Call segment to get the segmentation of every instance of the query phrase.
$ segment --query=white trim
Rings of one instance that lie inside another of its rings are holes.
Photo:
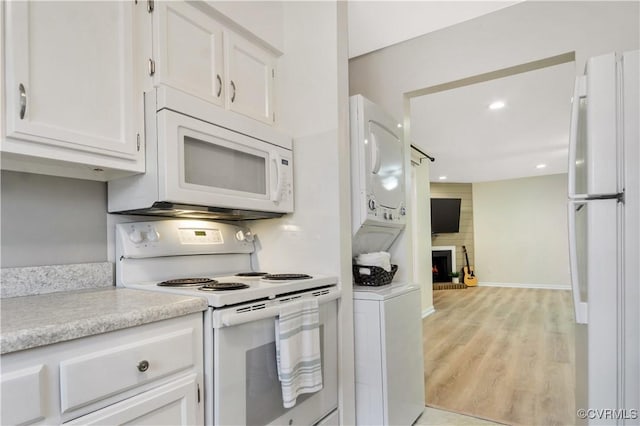
[[[427,308],[422,311],[422,317],[423,319],[432,314],[435,313],[435,309],[433,305]]]
[[[536,289],[561,290],[571,290],[571,286],[567,284],[546,284],[524,283],[508,283],[486,282],[479,282],[477,286],[496,287],[523,288]]]
[[[451,272],[455,271],[457,267],[456,252],[456,246],[432,246],[431,250],[433,256],[433,251],[450,251],[451,253],[452,268]]]

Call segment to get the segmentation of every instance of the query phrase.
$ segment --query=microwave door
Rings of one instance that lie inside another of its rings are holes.
[[[173,203],[255,211],[287,213],[293,210],[292,165],[291,151],[227,129],[171,111],[163,110],[158,113],[158,157],[159,183],[161,200]]]

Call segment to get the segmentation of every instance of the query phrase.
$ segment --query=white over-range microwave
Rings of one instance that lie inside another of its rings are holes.
[[[264,124],[211,105],[205,101],[171,88],[159,87],[145,95],[146,173],[110,181],[108,185],[108,209],[110,213],[137,214],[197,218],[208,218],[234,220],[277,217],[293,211],[293,159],[291,138]]]

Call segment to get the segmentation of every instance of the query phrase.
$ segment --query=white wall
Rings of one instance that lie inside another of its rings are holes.
[[[559,174],[538,177],[479,183],[473,184],[474,226],[475,232],[475,271],[481,285],[485,283],[503,285],[570,288],[568,248],[567,212],[567,174]]]
[[[423,316],[433,311],[433,288],[431,264],[432,263],[431,254],[431,226],[430,209],[429,160],[423,159],[421,163],[416,164],[412,161],[411,174],[413,183],[411,194],[413,210],[413,250],[414,261],[413,266],[413,281],[419,285],[421,289],[421,305]],[[416,158],[412,154],[412,160]]]
[[[312,274],[319,273],[337,276],[343,292],[339,315],[341,349],[340,354],[340,391],[341,423],[346,425],[355,424],[355,403],[353,355],[353,312],[351,270],[351,229],[349,180],[348,89],[346,6],[345,2],[322,1],[318,2],[284,2],[284,55],[280,58],[277,97],[279,127],[293,136],[294,145],[295,212],[280,219],[256,221],[250,224],[262,247],[256,255],[258,265],[271,271],[299,271]]]
[[[106,224],[105,218],[106,206],[106,184],[102,182],[89,181],[8,171],[1,171],[1,258],[0,263],[2,267],[15,267],[100,262],[107,261]]]

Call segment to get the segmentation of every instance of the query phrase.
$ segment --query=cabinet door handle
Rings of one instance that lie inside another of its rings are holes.
[[[236,88],[235,84],[232,79],[230,83],[231,84],[232,90],[231,102],[233,103],[235,101],[236,93]]]
[[[222,86],[222,82],[221,77],[218,73],[216,76],[217,83],[218,83],[217,96],[218,98],[221,96]]]
[[[27,102],[26,91],[24,86],[21,82],[19,85],[20,111],[19,113],[20,119],[24,119],[26,111]]]
[[[147,360],[143,360],[138,363],[137,368],[140,372],[144,372],[148,370],[149,366],[149,362]]]

